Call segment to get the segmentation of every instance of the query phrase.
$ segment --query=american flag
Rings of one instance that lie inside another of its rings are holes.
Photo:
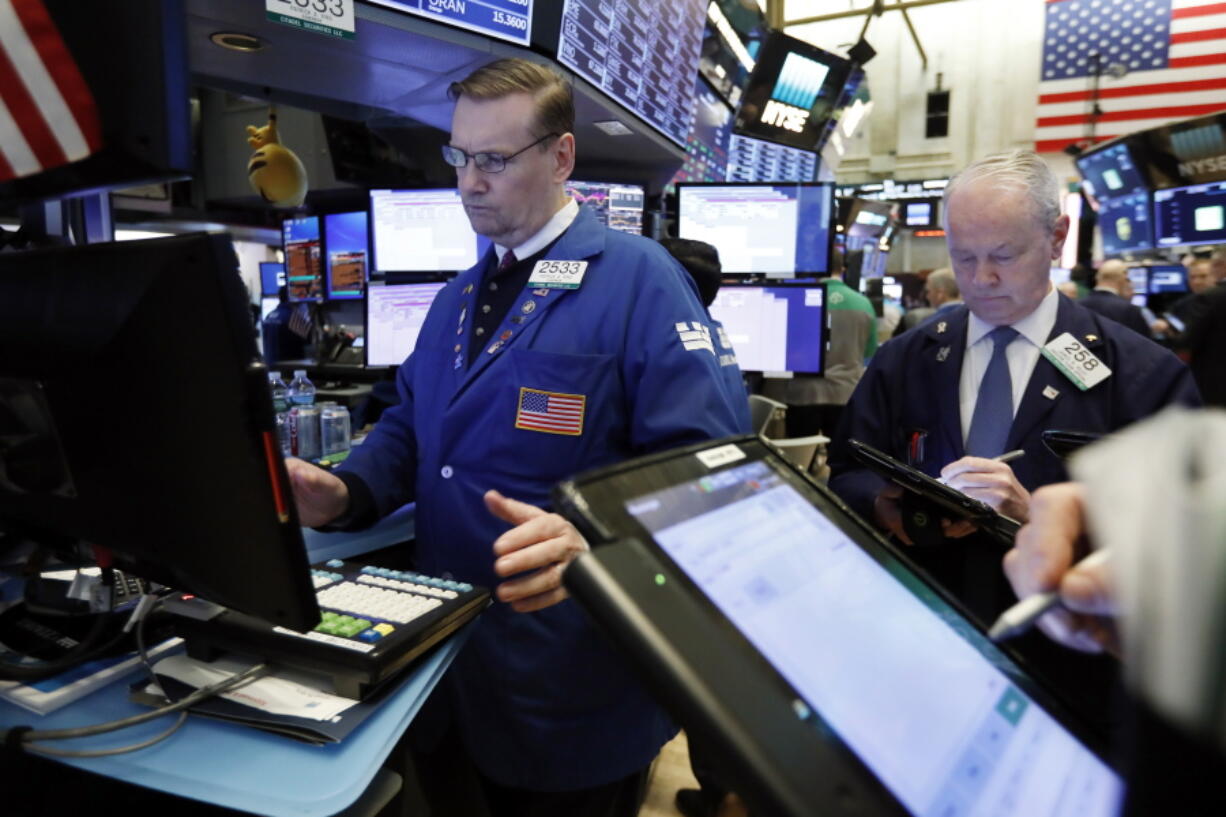
[[[1096,125],[1095,142],[1226,109],[1226,3],[1206,0],[1047,0],[1036,128],[1035,149],[1039,152],[1055,152],[1086,137],[1091,105],[1092,52],[1101,55],[1100,107],[1103,112]],[[1121,65],[1128,72],[1121,78],[1113,78],[1108,70]]]
[[[84,158],[101,148],[101,133],[96,107],[89,89],[50,16],[40,0],[0,0],[0,183]]]
[[[292,311],[286,325],[293,333],[304,339],[308,339],[313,327],[313,319],[309,308],[306,303],[301,303]]]
[[[515,428],[567,435],[580,435],[582,431],[586,397],[582,395],[555,393],[526,388],[521,388]]]

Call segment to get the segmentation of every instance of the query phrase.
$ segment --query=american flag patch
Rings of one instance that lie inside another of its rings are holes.
[[[582,431],[586,399],[584,395],[556,393],[521,387],[515,423],[515,428],[565,435],[580,435]]]

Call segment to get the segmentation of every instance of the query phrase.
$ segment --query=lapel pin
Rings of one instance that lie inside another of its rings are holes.
[[[1098,341],[1098,336],[1094,334],[1087,334],[1085,337],[1087,342],[1091,342],[1092,343]]]
[[[462,293],[464,295],[470,294],[473,290],[473,284],[469,283],[463,288]]]
[[[942,321],[937,324],[936,328],[937,334],[942,334],[946,332],[948,325],[946,321]]]
[[[531,313],[535,310],[536,306],[536,302],[532,300],[528,300],[523,303],[521,307],[522,312],[526,315]]]
[[[1042,393],[1044,397],[1050,400],[1054,400],[1058,396],[1060,392],[1055,388],[1049,385],[1045,387]]]
[[[944,346],[939,349],[936,358],[936,362],[944,362],[948,357],[952,348],[948,346]]]

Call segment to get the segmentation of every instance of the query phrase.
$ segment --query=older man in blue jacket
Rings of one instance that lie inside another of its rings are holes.
[[[575,161],[572,90],[555,72],[518,59],[494,62],[451,87],[456,103],[445,159],[457,169],[458,186],[472,227],[495,247],[441,291],[428,314],[418,343],[396,376],[402,400],[350,456],[338,478],[302,463],[291,464],[296,498],[305,523],[364,525],[416,499],[418,569],[496,588],[496,599],[443,683],[459,739],[475,765],[492,815],[634,815],[651,760],[675,729],[567,597],[559,579],[563,569],[586,545],[571,525],[547,510],[551,485],[571,474],[645,453],[747,430],[747,412],[725,388],[708,318],[687,275],[656,242],[609,230],[563,191]]]

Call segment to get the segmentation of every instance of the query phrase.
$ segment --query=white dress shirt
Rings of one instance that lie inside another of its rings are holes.
[[[1058,309],[1058,294],[1054,287],[1050,287],[1048,293],[1031,314],[1011,325],[1019,334],[1007,347],[1006,354],[1011,378],[1013,415],[1016,415],[1030,377],[1054,327]],[[966,349],[963,359],[959,387],[959,399],[962,439],[966,440],[974,413],[980,384],[992,357],[994,341],[986,335],[997,327],[983,321],[971,313],[968,319]]]
[[[552,216],[538,232],[513,249],[516,259],[522,260],[530,257],[543,249],[567,230],[579,213],[579,206],[574,199],[568,197],[567,203]],[[497,257],[500,263],[508,248],[495,243],[494,247]]]

